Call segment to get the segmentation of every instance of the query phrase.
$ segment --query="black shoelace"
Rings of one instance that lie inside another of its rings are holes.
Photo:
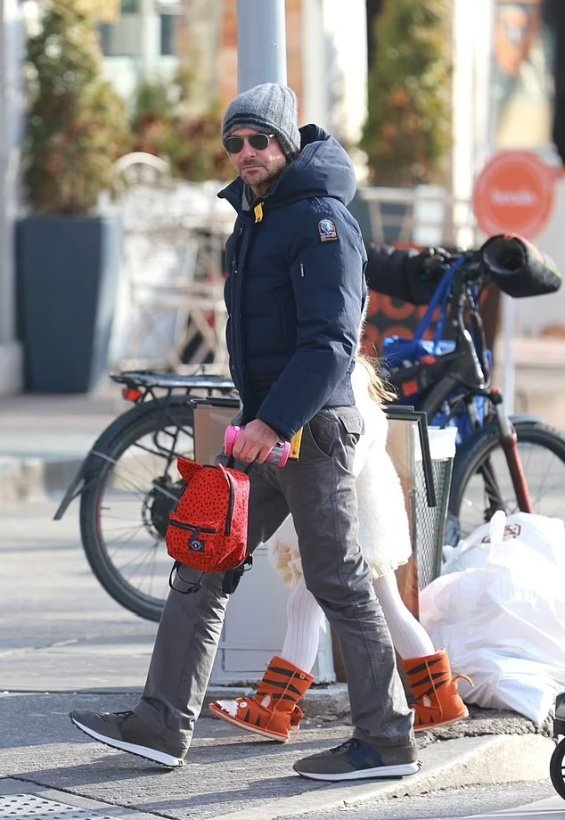
[[[332,754],[337,754],[351,751],[354,752],[358,750],[361,742],[356,738],[351,738],[338,746],[329,750]]]

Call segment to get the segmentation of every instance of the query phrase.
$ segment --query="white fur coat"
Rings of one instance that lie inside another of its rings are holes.
[[[376,578],[407,562],[411,552],[410,534],[403,493],[398,476],[386,448],[388,424],[385,414],[371,396],[369,390],[369,375],[363,364],[356,364],[352,377],[353,388],[357,405],[365,421],[365,431],[357,445],[354,464],[358,502],[359,528],[359,542],[364,555]],[[285,582],[293,586],[301,576],[302,572],[298,547],[298,538],[290,515],[268,542],[273,563]]]

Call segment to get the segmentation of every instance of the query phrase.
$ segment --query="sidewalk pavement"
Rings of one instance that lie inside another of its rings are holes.
[[[84,457],[100,432],[117,416],[133,406],[122,398],[120,386],[107,379],[96,392],[86,395],[57,395],[21,394],[0,398],[0,503],[36,499],[48,494],[64,491]]]
[[[169,773],[138,758],[104,748],[73,729],[66,715],[73,708],[116,710],[131,708],[143,685],[156,627],[117,606],[95,582],[77,545],[76,511],[52,530],[44,513],[50,514],[62,492],[97,435],[118,414],[128,408],[116,385],[106,385],[91,396],[18,396],[0,399],[0,502],[3,522],[0,545],[5,585],[0,598],[0,727],[0,817],[48,817],[146,820],[157,817],[250,820],[299,817],[323,810],[347,813],[346,806],[362,802],[387,800],[463,785],[547,779],[553,744],[548,720],[540,730],[519,714],[472,708],[469,720],[419,735],[423,768],[417,775],[393,781],[363,781],[348,785],[305,780],[293,774],[292,764],[297,758],[350,737],[345,684],[313,688],[305,699],[306,720],[296,738],[286,745],[266,742],[206,716],[198,722],[195,741],[183,768]],[[208,698],[227,695],[226,688],[215,687]]]

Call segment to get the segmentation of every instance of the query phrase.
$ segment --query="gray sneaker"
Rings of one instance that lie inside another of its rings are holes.
[[[184,762],[183,758],[172,754],[164,748],[164,742],[156,735],[131,711],[112,713],[97,713],[89,711],[72,711],[70,715],[71,722],[79,729],[92,738],[114,748],[134,754],[170,768],[182,766]]]
[[[354,737],[340,745],[323,752],[311,755],[296,762],[293,767],[298,774],[307,778],[328,781],[338,781],[377,778],[394,778],[419,772],[421,764],[416,758],[417,749],[411,746],[398,748],[392,747],[381,752],[366,742]],[[402,762],[394,759],[403,757],[407,759]]]

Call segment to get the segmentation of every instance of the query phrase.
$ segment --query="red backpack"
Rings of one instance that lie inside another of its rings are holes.
[[[246,561],[249,489],[249,476],[245,473],[228,467],[207,465],[203,466],[180,456],[176,464],[187,485],[175,509],[170,514],[165,539],[168,553],[176,561],[173,570],[180,564],[199,570],[203,573],[226,571],[240,566]]]

